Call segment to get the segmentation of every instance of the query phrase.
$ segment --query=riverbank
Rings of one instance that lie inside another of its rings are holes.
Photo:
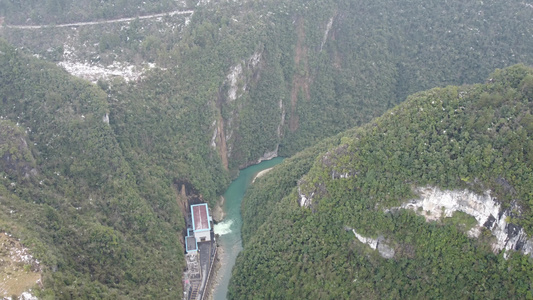
[[[247,189],[254,179],[263,171],[269,169],[283,161],[283,158],[275,158],[246,168],[240,171],[238,176],[229,186],[224,195],[225,202],[221,206],[226,215],[221,221],[214,225],[214,231],[217,236],[218,251],[217,255],[218,259],[215,263],[216,273],[212,275],[213,284],[209,289],[209,299],[220,300],[225,300],[231,275],[231,272],[238,254],[242,249],[241,231],[242,221],[240,208],[242,200]],[[264,172],[259,176],[264,176]]]
[[[267,173],[273,169],[273,167],[266,169],[261,171],[256,174],[252,181],[252,183],[255,183],[256,179],[259,178],[263,176]]]
[[[206,287],[206,297],[203,299],[211,300],[215,299],[214,298],[214,292],[216,287],[217,287],[220,282],[219,273],[220,268],[221,268],[223,263],[220,258],[220,257],[224,255],[224,248],[219,246],[217,248],[217,254],[218,254],[215,261],[214,260],[212,275],[211,273],[212,278],[210,282],[209,281],[209,286]]]
[[[213,207],[212,214],[213,221],[217,223],[222,222],[226,216],[226,213],[223,208],[225,202],[225,198],[222,196],[220,196],[220,200],[216,202],[215,206]]]
[[[212,280],[210,282],[208,287],[206,287],[206,299],[210,300],[214,300],[214,294],[215,288],[220,284],[221,278],[219,272],[224,262],[219,258],[224,256],[224,247],[220,245],[217,245],[217,250],[218,254],[213,266]],[[223,208],[225,203],[225,199],[222,195],[219,200],[215,205],[213,209],[213,220],[218,223],[223,221],[226,216],[226,213]],[[273,167],[270,167],[255,174],[252,183],[254,183],[256,179],[263,176],[273,169]]]

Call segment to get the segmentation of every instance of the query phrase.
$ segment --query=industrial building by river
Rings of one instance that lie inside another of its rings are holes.
[[[184,299],[191,300],[202,300],[205,296],[216,255],[216,242],[213,230],[212,219],[209,213],[209,209],[207,203],[202,203],[190,206],[190,214],[187,218],[187,234],[185,238],[185,245],[187,269],[184,273],[183,279],[184,289]]]

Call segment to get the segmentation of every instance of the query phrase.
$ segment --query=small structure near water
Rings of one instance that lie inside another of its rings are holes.
[[[184,288],[184,299],[192,299],[199,300],[204,299],[209,282],[210,274],[213,268],[212,267],[216,257],[216,244],[212,224],[212,219],[209,213],[208,205],[205,203],[190,205],[190,216],[187,217],[187,229],[185,239],[185,245],[187,269],[184,272],[183,280]]]

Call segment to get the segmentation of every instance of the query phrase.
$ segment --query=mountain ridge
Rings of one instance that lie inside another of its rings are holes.
[[[493,72],[485,84],[437,88],[411,95],[408,100],[371,122],[329,141],[329,148],[324,152],[310,149],[305,153],[321,153],[307,158],[308,172],[286,173],[292,169],[298,169],[298,158],[291,159],[257,180],[258,187],[252,188],[243,201],[243,227],[244,249],[237,261],[230,286],[230,298],[247,299],[260,295],[272,298],[391,297],[425,298],[430,297],[530,297],[531,287],[526,278],[533,276],[529,243],[517,234],[522,228],[531,236],[531,156],[532,148],[529,118],[533,69],[523,66],[514,66]],[[477,237],[466,234],[476,221],[464,208],[465,214],[454,213],[453,206],[434,204],[435,216],[427,224],[425,219],[433,213],[428,206],[417,208],[418,194],[413,188],[437,186],[444,191],[467,190],[482,195],[488,189],[492,190],[488,202],[495,200],[501,205],[492,221],[479,224]],[[509,247],[493,246],[498,232],[491,232],[497,222],[501,222],[502,243],[518,238]],[[414,205],[414,210],[392,209],[403,204]],[[272,193],[274,186],[283,186],[283,192]],[[263,213],[262,223],[252,219]],[[506,266],[508,271],[501,273],[501,266]]]

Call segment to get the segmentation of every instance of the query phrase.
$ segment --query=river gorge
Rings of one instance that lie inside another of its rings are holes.
[[[283,158],[278,157],[249,167],[241,170],[238,177],[233,181],[224,194],[225,201],[223,207],[225,214],[224,220],[214,226],[214,231],[218,236],[218,246],[223,250],[219,252],[220,267],[215,278],[215,284],[213,294],[213,300],[225,300],[232,271],[238,253],[242,250],[241,229],[242,224],[241,211],[241,203],[247,189],[257,173],[274,166],[282,162]]]

